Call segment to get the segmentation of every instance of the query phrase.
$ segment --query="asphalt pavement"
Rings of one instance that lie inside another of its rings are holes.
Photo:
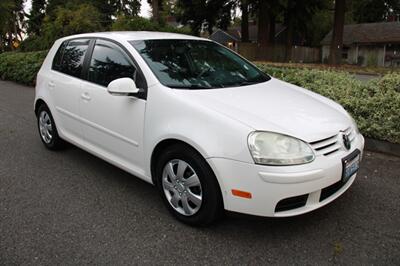
[[[168,214],[154,187],[103,161],[78,148],[71,146],[62,151],[52,152],[45,149],[38,136],[33,108],[34,89],[9,82],[0,81],[0,265],[58,265],[97,264],[101,265],[150,264],[199,264],[203,265],[238,264],[254,265],[273,264],[330,265],[335,264],[358,265],[400,265],[400,158],[366,151],[358,177],[352,187],[340,198],[323,208],[302,216],[280,219],[230,215],[217,224],[207,228],[194,228],[181,224]]]

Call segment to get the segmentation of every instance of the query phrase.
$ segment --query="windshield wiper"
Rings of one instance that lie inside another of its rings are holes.
[[[165,85],[171,88],[180,89],[194,89],[192,90],[201,89],[213,89],[213,87],[205,86],[197,84],[182,85],[178,84],[167,84],[169,85]]]
[[[252,85],[260,83],[259,81],[243,81],[238,84],[239,86],[243,86]]]

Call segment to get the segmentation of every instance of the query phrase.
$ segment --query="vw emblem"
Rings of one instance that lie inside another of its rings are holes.
[[[342,135],[343,137],[343,142],[344,146],[348,151],[351,147],[351,142],[348,136],[349,135],[344,134]]]

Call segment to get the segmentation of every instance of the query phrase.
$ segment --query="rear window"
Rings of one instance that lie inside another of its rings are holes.
[[[89,45],[90,39],[78,39],[76,40],[71,40],[62,44],[56,54],[53,61],[53,69],[72,76],[80,78],[83,66],[83,62]]]

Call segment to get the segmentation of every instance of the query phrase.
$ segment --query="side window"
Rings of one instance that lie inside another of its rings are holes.
[[[112,42],[101,40],[97,40],[94,48],[90,64],[88,71],[88,80],[95,83],[106,87],[112,81],[119,78],[128,77],[136,81],[136,69],[132,62],[123,50],[119,46],[112,43]]]
[[[52,69],[55,70],[60,71],[61,69],[61,62],[64,51],[65,48],[68,42],[69,41],[64,41],[60,46],[55,55],[53,59],[52,65]]]
[[[77,39],[75,40],[70,40],[65,47],[63,55],[61,61],[60,71],[66,74],[76,77],[80,78],[82,70],[84,58],[90,41],[89,39]]]

